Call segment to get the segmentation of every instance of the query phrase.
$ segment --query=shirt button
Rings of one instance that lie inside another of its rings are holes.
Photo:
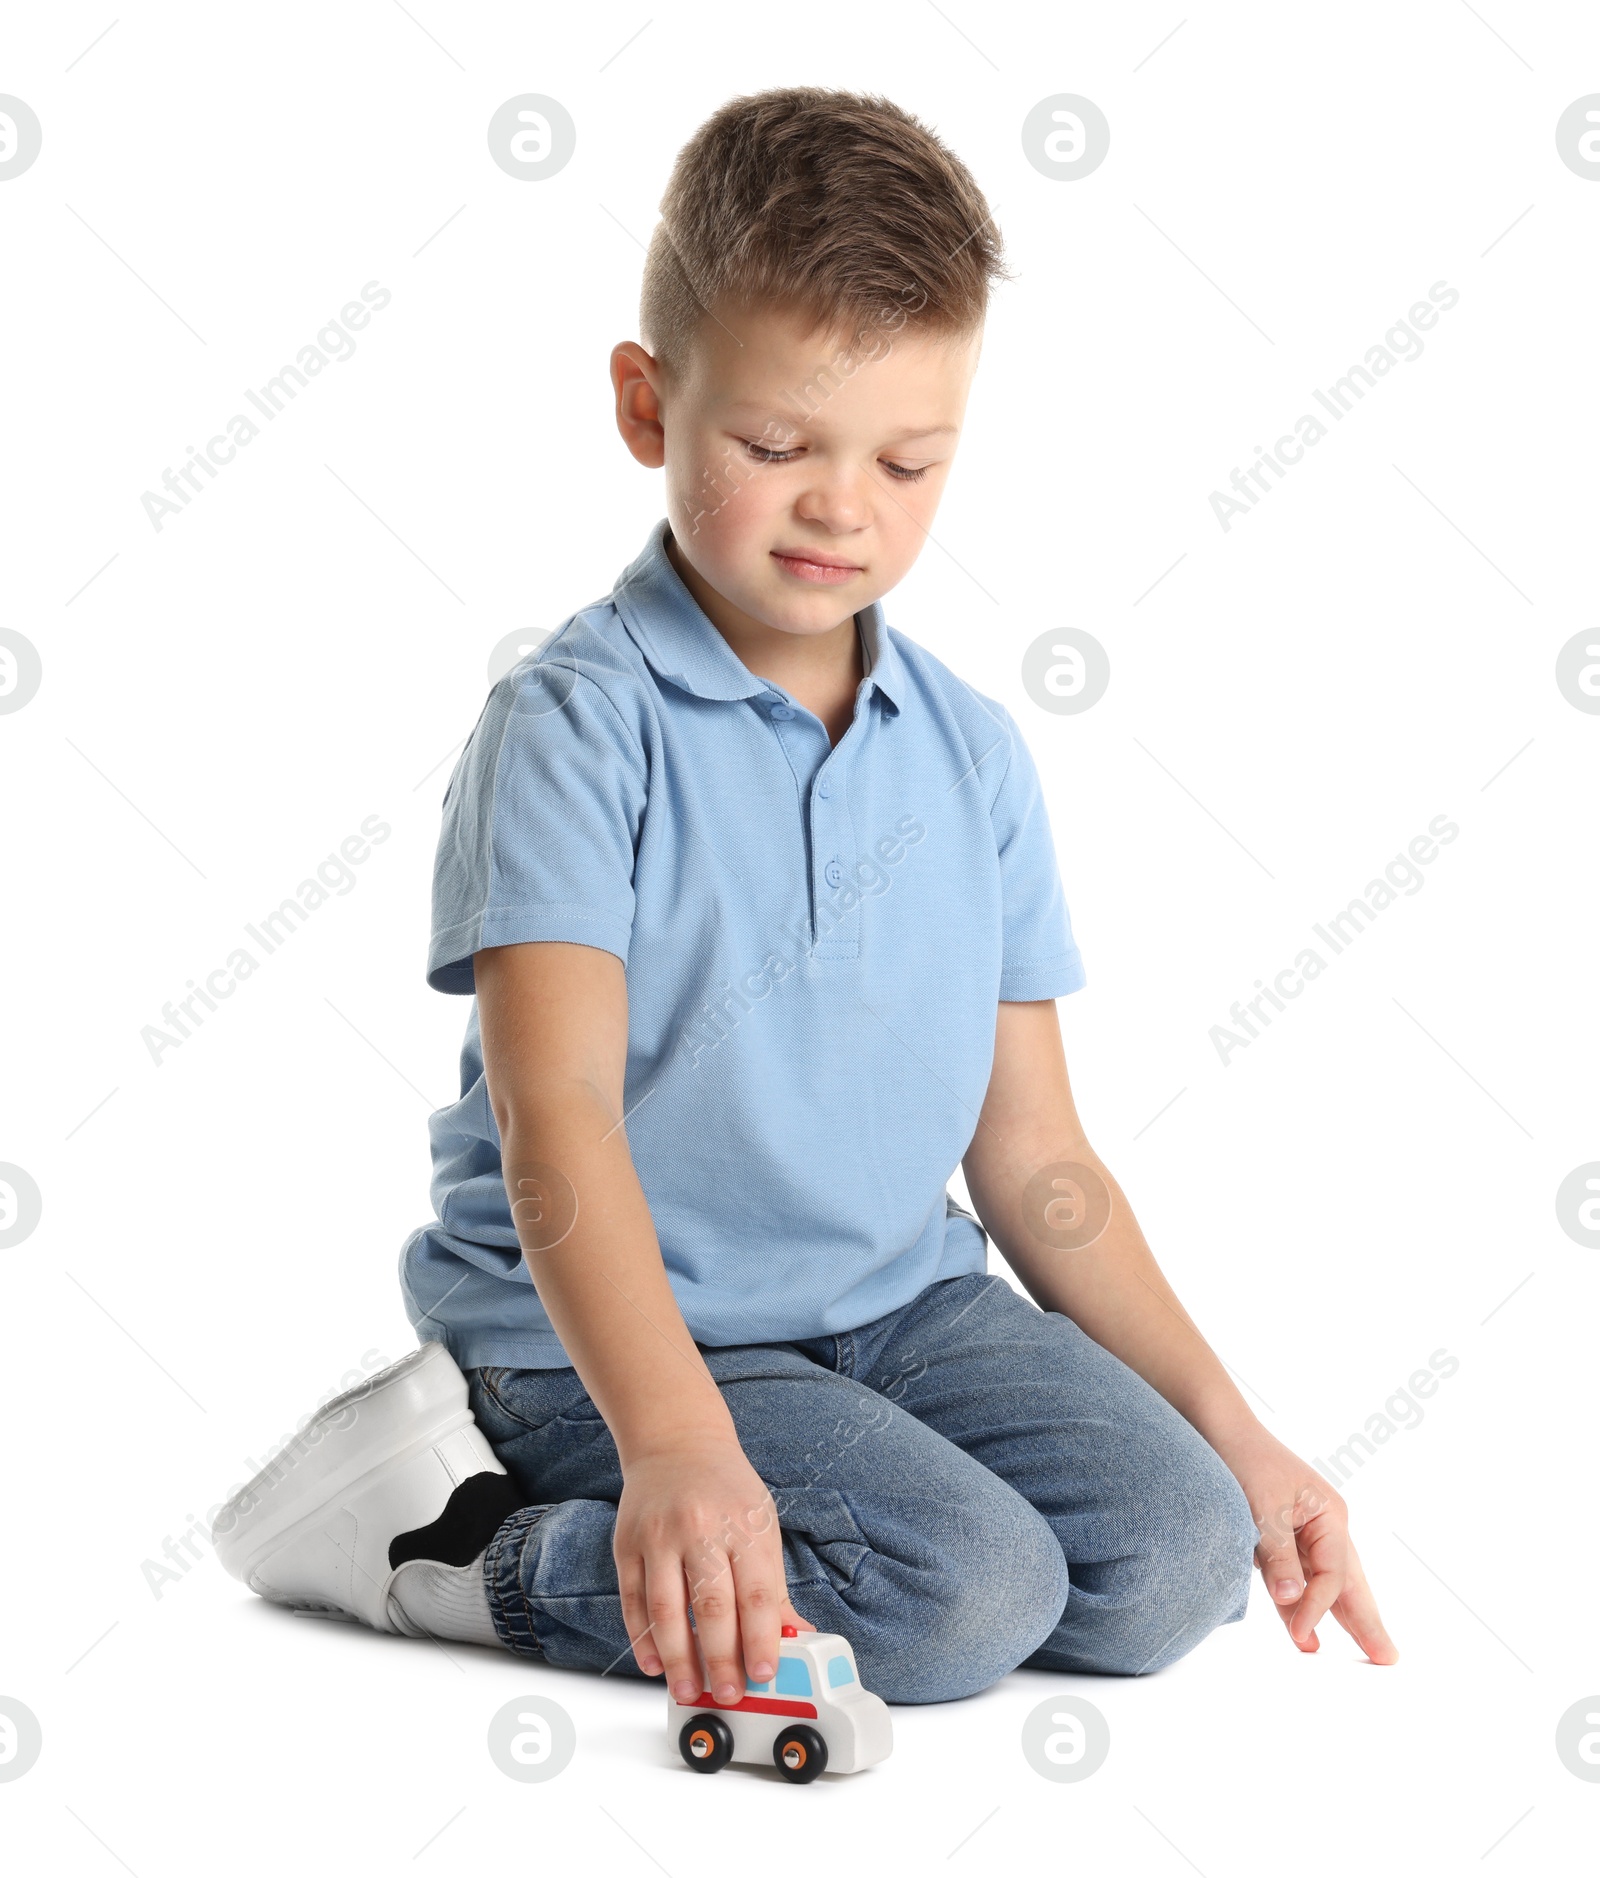
[[[843,869],[836,859],[829,862],[825,869],[825,879],[830,886],[837,887],[843,879]]]
[[[831,795],[831,784],[828,778],[824,777],[819,780],[818,787],[818,793],[821,798],[826,799]]]
[[[777,704],[770,709],[770,717],[776,720],[787,720],[793,717],[794,713],[790,708],[782,704]]]

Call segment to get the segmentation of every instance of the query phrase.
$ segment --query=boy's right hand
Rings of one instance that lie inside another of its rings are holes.
[[[664,1672],[675,1697],[690,1703],[705,1688],[719,1702],[736,1702],[744,1693],[745,1676],[757,1683],[771,1680],[777,1668],[781,1624],[813,1632],[816,1626],[798,1615],[788,1598],[779,1522],[770,1492],[733,1438],[705,1434],[662,1444],[626,1460],[613,1541],[624,1619],[639,1667],[648,1676]],[[702,1679],[695,1637],[706,1668]],[[696,1630],[688,1625],[691,1604]]]

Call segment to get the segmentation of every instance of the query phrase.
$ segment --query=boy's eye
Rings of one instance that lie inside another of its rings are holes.
[[[757,441],[741,440],[746,450],[754,461],[765,464],[781,464],[790,461],[798,452],[794,450],[775,451]],[[929,466],[912,469],[886,461],[881,466],[896,479],[906,481],[918,481],[925,477]]]

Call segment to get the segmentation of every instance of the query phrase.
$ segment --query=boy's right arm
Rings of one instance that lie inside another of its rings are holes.
[[[612,952],[575,943],[540,941],[480,949],[473,960],[486,1081],[501,1140],[504,1181],[519,1239],[542,1306],[617,1445],[624,1481],[613,1538],[623,1616],[640,1668],[690,1700],[707,1686],[719,1701],[741,1697],[745,1673],[762,1683],[776,1672],[780,1623],[813,1629],[788,1600],[779,1526],[770,1494],[741,1449],[730,1413],[685,1324],[666,1274],[653,1223],[621,1125],[629,1014],[624,966]],[[687,1616],[686,1592],[706,1667],[702,1681]]]

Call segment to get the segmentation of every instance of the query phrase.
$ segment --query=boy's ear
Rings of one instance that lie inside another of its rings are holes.
[[[653,357],[637,342],[627,341],[614,346],[610,361],[610,374],[614,388],[616,419],[619,432],[634,458],[645,467],[660,468],[665,464],[665,446],[659,394],[659,367]]]

